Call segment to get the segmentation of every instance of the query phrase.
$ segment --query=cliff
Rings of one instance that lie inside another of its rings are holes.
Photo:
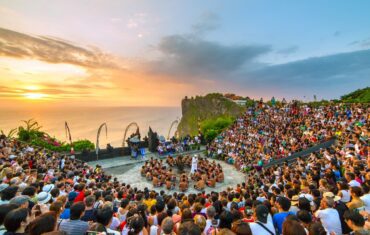
[[[177,129],[180,136],[184,136],[188,134],[192,136],[198,134],[198,123],[213,119],[220,117],[236,117],[240,115],[245,108],[240,106],[232,101],[226,98],[221,94],[216,93],[212,93],[203,97],[199,96],[189,98],[185,97],[182,101],[182,117]]]

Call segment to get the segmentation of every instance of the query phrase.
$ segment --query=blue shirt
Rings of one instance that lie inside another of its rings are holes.
[[[275,214],[273,217],[273,221],[274,225],[278,230],[279,234],[282,234],[282,226],[284,222],[286,217],[291,214],[295,214],[292,212],[282,212]]]
[[[69,219],[70,217],[70,208],[66,208],[60,216],[61,219]]]

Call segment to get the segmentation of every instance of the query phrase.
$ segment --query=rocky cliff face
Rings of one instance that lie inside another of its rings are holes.
[[[184,136],[188,134],[192,135],[196,135],[198,132],[198,123],[208,119],[216,118],[222,116],[229,116],[236,117],[240,115],[244,109],[244,107],[242,107],[222,96],[222,94],[213,93],[207,95],[203,97],[199,96],[190,98],[185,97],[182,101],[182,117],[177,129],[180,136]]]

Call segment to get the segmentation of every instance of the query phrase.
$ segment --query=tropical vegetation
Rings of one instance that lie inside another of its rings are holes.
[[[234,123],[235,119],[235,118],[228,116],[222,116],[217,118],[205,120],[206,121],[201,122],[200,127],[201,131],[203,134],[206,141],[209,142],[216,138],[220,133]]]
[[[74,151],[78,152],[86,150],[92,150],[96,147],[94,145],[91,141],[84,139],[75,141],[71,143],[67,143],[59,140],[54,137],[52,137],[47,133],[41,130],[43,126],[40,126],[38,122],[32,119],[27,120],[23,120],[23,125],[9,131],[7,134],[2,131],[1,130],[1,134],[6,136],[9,138],[13,138],[17,132],[17,140],[28,143],[34,146],[44,148],[48,150],[60,152],[69,152],[73,146]]]
[[[359,89],[357,90],[345,95],[341,96],[341,102],[348,103],[370,103],[370,87],[365,87],[367,88]]]

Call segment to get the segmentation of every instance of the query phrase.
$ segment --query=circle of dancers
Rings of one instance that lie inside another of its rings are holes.
[[[178,186],[180,191],[184,192],[188,190],[191,182],[193,182],[195,189],[201,191],[208,187],[215,188],[217,183],[222,183],[224,180],[224,173],[220,164],[216,163],[215,160],[211,161],[206,158],[201,158],[196,155],[192,157],[190,156],[180,156],[175,157],[169,156],[165,160],[152,158],[144,163],[141,169],[141,175],[153,183],[153,187],[160,187],[165,186],[166,189],[171,190],[175,189],[178,184]],[[183,168],[191,168],[189,173],[185,172]]]

